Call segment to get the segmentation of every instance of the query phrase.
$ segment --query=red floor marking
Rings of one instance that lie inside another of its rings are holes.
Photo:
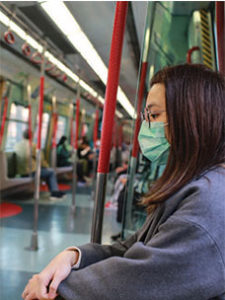
[[[66,184],[58,184],[58,187],[60,191],[64,191],[72,189],[71,188],[71,186]]]
[[[64,191],[72,189],[71,188],[71,186],[66,184],[58,184],[58,187],[60,191]],[[48,186],[46,185],[48,184],[43,184],[43,182],[40,186],[40,191],[43,192],[48,192],[49,190]]]
[[[14,216],[22,212],[22,207],[18,205],[10,203],[9,203],[4,202],[0,204],[0,218],[4,218]]]
[[[46,183],[41,183],[40,186],[40,191],[43,192],[48,192],[49,191],[48,187]]]

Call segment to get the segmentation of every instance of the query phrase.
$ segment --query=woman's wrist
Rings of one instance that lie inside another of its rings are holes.
[[[81,253],[79,248],[75,247],[68,247],[70,248],[66,248],[65,251],[67,251],[71,252],[70,259],[71,267],[77,268],[78,269],[80,264],[81,258]]]
[[[64,251],[67,251],[69,254],[69,259],[71,267],[75,265],[76,265],[76,264],[78,260],[79,252],[75,249],[68,249]]]

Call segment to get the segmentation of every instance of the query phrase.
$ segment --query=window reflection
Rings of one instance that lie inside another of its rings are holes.
[[[23,134],[24,130],[26,129],[28,125],[27,123],[28,121],[29,109],[21,105],[17,105],[14,103],[12,103],[10,109],[10,113],[8,123],[7,135],[6,140],[5,151],[8,152],[13,151],[16,144],[21,141]]]
[[[56,141],[58,143],[60,139],[63,135],[66,135],[66,118],[62,116],[58,116],[57,128]]]

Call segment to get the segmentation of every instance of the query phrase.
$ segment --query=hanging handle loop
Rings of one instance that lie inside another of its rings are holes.
[[[4,37],[5,41],[9,44],[14,44],[15,43],[15,39],[13,33],[9,30],[4,33]]]
[[[46,65],[45,71],[49,72],[52,71],[55,67],[55,66],[52,62],[48,61],[47,60]]]
[[[38,52],[34,52],[32,56],[31,57],[31,61],[36,64],[42,64],[43,62],[43,55]]]
[[[25,42],[22,46],[22,51],[25,56],[29,57],[31,54],[31,49],[29,45]]]

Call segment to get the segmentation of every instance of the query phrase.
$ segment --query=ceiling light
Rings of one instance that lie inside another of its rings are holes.
[[[44,10],[64,34],[75,48],[79,51],[81,55],[87,62],[96,73],[105,85],[107,82],[107,78],[108,70],[101,58],[75,19],[69,10],[66,6],[62,1],[39,1],[41,6]],[[132,118],[136,117],[135,116],[134,108],[120,87],[117,96],[120,103]]]

